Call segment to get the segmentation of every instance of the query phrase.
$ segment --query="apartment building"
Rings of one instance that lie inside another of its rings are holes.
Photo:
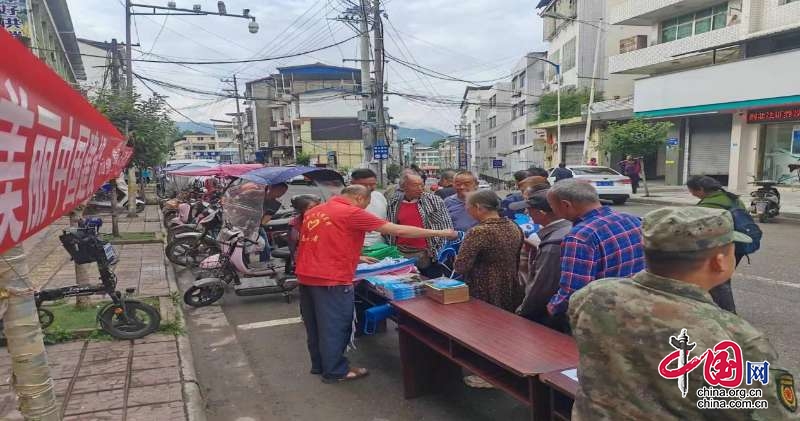
[[[353,162],[363,162],[363,145],[361,132],[362,125],[358,118],[362,107],[360,92],[360,69],[332,66],[317,63],[313,64],[278,68],[278,73],[246,83],[247,108],[245,112],[250,122],[245,129],[251,129],[255,146],[261,159],[274,164],[283,164],[293,162],[296,154],[301,152],[311,155],[313,164],[329,165],[328,157],[337,155],[337,163],[341,166],[341,158],[345,156],[352,157]]]
[[[215,125],[215,135],[203,133],[188,133],[182,138],[173,144],[173,148],[172,159],[212,159],[222,163],[239,163],[239,153],[238,144],[234,136],[234,128],[230,125]]]
[[[590,157],[596,157],[608,162],[598,151],[600,132],[609,121],[625,120],[633,115],[631,98],[636,75],[608,73],[608,55],[617,53],[620,48],[630,48],[631,43],[641,42],[641,38],[636,37],[640,32],[640,27],[608,24],[609,0],[542,0],[536,5],[543,20],[543,38],[548,44],[547,58],[551,62],[559,65],[561,74],[560,85],[556,67],[552,65],[545,66],[545,76],[547,92],[555,92],[560,89],[564,92],[590,90],[594,81],[596,96],[592,111],[592,124],[597,126],[589,134],[589,144],[585,146],[587,111],[586,107],[581,115],[562,118],[560,140],[555,116],[550,116],[546,122],[533,126],[548,131],[544,161],[546,166],[553,166],[562,161],[568,164],[580,164]]]
[[[480,135],[488,107],[484,105],[488,98],[484,98],[484,94],[491,86],[484,86],[480,87],[466,86],[460,108],[461,113],[460,122],[462,128],[462,135],[465,140],[467,149],[469,168],[473,173],[479,173],[479,154],[481,154],[481,148]],[[482,147],[487,148],[486,143]]]
[[[414,163],[423,171],[430,174],[436,174],[441,168],[441,164],[440,149],[428,146],[414,145],[413,149],[414,153]]]
[[[638,26],[642,37],[648,38],[641,48],[611,56],[607,62],[611,74],[636,75],[634,109],[636,116],[652,119],[673,121],[674,125],[665,159],[667,181],[671,184],[683,184],[690,175],[702,174],[714,176],[734,190],[745,191],[753,178],[766,178],[792,182],[787,165],[800,160],[800,84],[796,79],[796,67],[800,60],[800,2],[792,0],[610,0],[609,24]]]
[[[5,29],[29,48],[35,56],[44,62],[67,82],[79,89],[78,81],[87,79],[77,40],[66,0],[28,0],[26,1],[6,1],[0,2],[0,27]]]

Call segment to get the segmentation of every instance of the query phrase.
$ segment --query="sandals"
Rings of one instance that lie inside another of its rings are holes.
[[[351,381],[359,379],[364,377],[368,375],[369,371],[365,368],[351,368],[348,372],[344,377],[332,379],[328,378],[323,378],[322,381],[329,384],[336,383]]]

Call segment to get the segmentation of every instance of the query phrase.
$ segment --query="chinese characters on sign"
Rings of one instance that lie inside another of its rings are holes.
[[[7,30],[12,35],[16,38],[27,37],[29,36],[27,17],[26,0],[0,0],[0,26]]]
[[[0,253],[12,247],[68,212],[91,196],[102,183],[118,175],[130,159],[132,151],[125,143],[121,134],[81,96],[7,33],[0,31],[0,49],[16,59],[0,62]]]
[[[757,110],[749,110],[747,116],[747,122],[752,124],[755,123],[783,122],[790,121],[800,121],[800,107],[790,107],[786,108],[781,108]]]
[[[377,160],[385,160],[389,158],[389,149],[388,145],[376,145],[374,146],[373,147],[373,151],[374,159]]]

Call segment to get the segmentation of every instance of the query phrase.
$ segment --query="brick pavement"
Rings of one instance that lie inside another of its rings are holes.
[[[61,411],[64,421],[93,420],[149,421],[187,420],[182,391],[183,383],[191,380],[181,378],[180,360],[176,338],[172,335],[155,334],[139,340],[127,341],[77,341],[47,347],[49,363],[55,384],[57,403]],[[10,384],[11,371],[10,358],[3,349],[0,353],[0,419],[10,421],[23,420],[18,411],[16,398]]]

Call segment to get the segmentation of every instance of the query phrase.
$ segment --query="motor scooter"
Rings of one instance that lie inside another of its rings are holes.
[[[779,214],[780,210],[780,193],[776,186],[780,184],[773,180],[762,180],[749,183],[758,186],[757,190],[750,193],[752,198],[750,206],[750,213],[756,216],[760,222],[765,223]]]
[[[331,192],[338,192],[343,184],[341,175],[332,170],[309,167],[272,167],[258,170],[258,174],[245,176],[228,186],[222,200],[224,225],[216,239],[221,253],[207,257],[199,265],[195,283],[184,293],[184,301],[187,305],[198,307],[210,305],[224,296],[226,286],[232,285],[236,295],[245,296],[272,294],[282,294],[288,302],[292,299],[290,293],[299,284],[294,274],[294,254],[287,240],[290,228],[291,217],[273,219],[267,224],[261,225],[265,195],[265,185],[274,185],[286,182],[303,175],[312,180],[296,186],[296,192],[302,194],[314,193],[324,199],[331,196]],[[275,217],[286,215],[280,211]],[[283,195],[284,200],[291,196]]]
[[[88,203],[89,206],[100,208],[111,208],[111,196],[113,188],[110,183],[105,183],[95,194]],[[122,173],[116,180],[117,190],[117,201],[118,207],[123,209],[127,208],[129,199],[128,186]],[[145,208],[145,202],[137,198],[136,201],[136,212],[142,212]]]

